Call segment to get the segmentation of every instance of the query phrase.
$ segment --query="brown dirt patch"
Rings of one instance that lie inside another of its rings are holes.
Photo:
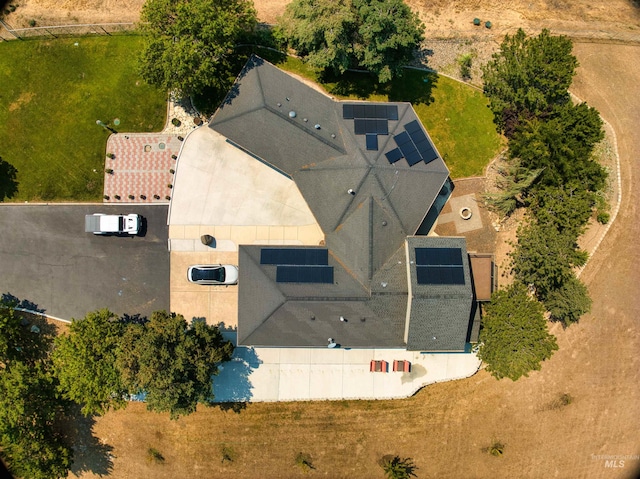
[[[35,95],[31,92],[23,92],[16,100],[10,104],[8,108],[9,112],[12,112],[20,108],[24,105],[29,103]]]

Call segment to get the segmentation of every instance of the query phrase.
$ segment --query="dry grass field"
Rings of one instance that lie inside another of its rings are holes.
[[[571,90],[600,110],[616,131],[621,162],[623,196],[620,214],[582,275],[594,300],[593,312],[566,330],[552,325],[561,349],[538,371],[518,381],[497,381],[483,371],[468,379],[430,386],[409,399],[394,401],[369,401],[251,404],[239,411],[201,408],[197,413],[177,421],[146,412],[140,403],[85,423],[79,436],[75,474],[86,479],[108,474],[115,478],[287,478],[291,477],[372,478],[384,476],[376,462],[384,453],[414,458],[419,478],[630,478],[640,474],[640,459],[607,465],[601,455],[640,455],[640,294],[640,254],[637,247],[640,179],[640,45],[577,43],[574,50],[581,64]],[[640,7],[633,0],[504,0],[409,0],[428,25],[428,35],[478,34],[469,23],[475,16],[494,22],[494,29],[481,32],[498,36],[519,26],[532,30],[548,27],[580,36],[586,32],[633,34],[640,33]],[[20,7],[7,19],[14,27],[37,16],[39,21],[134,21],[143,0],[19,0]],[[284,0],[257,0],[256,4],[261,20],[272,23],[288,2]],[[294,462],[297,452],[309,454],[314,468],[305,475]],[[482,451],[496,439],[506,444],[503,457],[494,457]],[[150,447],[163,454],[164,461],[154,460],[149,454]],[[565,405],[559,400],[564,393],[572,397],[572,404]],[[99,441],[90,439],[89,429]]]

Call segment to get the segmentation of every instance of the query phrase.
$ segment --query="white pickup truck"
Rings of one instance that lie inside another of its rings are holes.
[[[139,233],[141,222],[141,216],[136,214],[120,215],[111,215],[96,213],[85,216],[85,232],[89,232],[100,235],[117,234],[126,234],[135,235]]]

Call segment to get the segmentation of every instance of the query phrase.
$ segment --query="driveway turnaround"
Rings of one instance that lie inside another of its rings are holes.
[[[133,314],[149,315],[154,310],[169,309],[169,254],[167,250],[168,228],[166,223],[168,206],[164,205],[131,205],[113,206],[98,204],[90,205],[20,205],[5,204],[0,206],[0,261],[2,268],[0,279],[0,293],[12,295],[33,305],[41,312],[63,319],[80,318],[90,311],[106,307],[119,314]],[[102,236],[84,232],[84,215],[92,213],[137,213],[145,218],[140,235],[134,237]]]

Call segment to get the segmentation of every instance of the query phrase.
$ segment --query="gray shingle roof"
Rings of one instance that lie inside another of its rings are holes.
[[[407,250],[410,266],[410,288],[412,299],[410,303],[409,320],[406,337],[408,350],[449,351],[460,351],[464,350],[470,324],[473,299],[473,290],[471,279],[468,254],[466,248],[465,238],[436,237],[424,237],[415,236],[407,238]],[[415,248],[459,248],[461,252],[464,278],[464,284],[419,284],[416,275],[416,259]]]
[[[394,106],[398,111],[398,120],[387,119],[388,135],[378,134],[378,150],[366,150],[365,135],[355,135],[354,119],[343,119],[343,104],[313,89],[256,56],[249,60],[223,104],[208,125],[236,144],[293,179],[325,234],[330,256],[329,264],[334,266],[334,284],[277,283],[274,266],[260,264],[260,246],[240,246],[240,269],[238,339],[240,344],[283,346],[325,346],[329,336],[349,347],[403,347],[408,296],[407,269],[404,243],[407,236],[415,234],[448,177],[448,170],[440,156],[426,164],[421,161],[411,167],[405,158],[391,164],[384,154],[396,148],[394,135],[404,131],[407,124],[418,119],[410,103],[376,104]],[[432,331],[417,318],[424,307],[447,308],[458,319],[469,305],[467,299],[455,295],[434,303],[432,298],[420,298],[411,310],[416,320],[410,323],[409,346],[432,346],[425,339]],[[451,338],[438,344],[438,348],[458,347],[459,323],[457,319],[450,323],[436,324],[444,329],[441,335],[444,339],[451,328]],[[349,323],[339,323],[340,315],[349,318]]]

